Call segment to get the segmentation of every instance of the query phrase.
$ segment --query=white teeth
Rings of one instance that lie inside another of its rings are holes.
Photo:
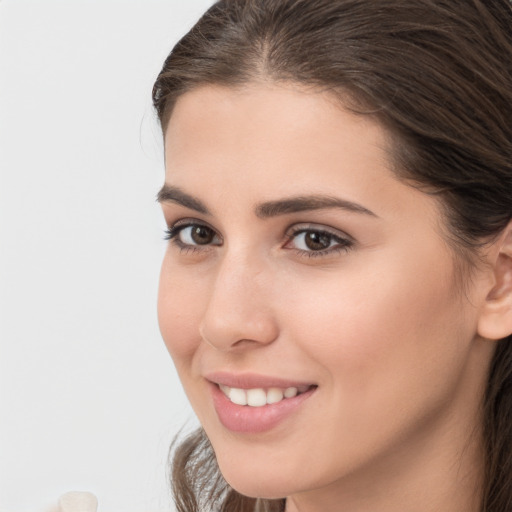
[[[229,399],[234,403],[238,405],[247,405],[247,395],[245,390],[236,388],[231,388],[229,392]]]
[[[298,389],[294,387],[288,387],[284,392],[284,397],[286,398],[290,398],[295,397],[298,393]]]
[[[229,399],[233,403],[243,406],[247,405],[253,407],[261,407],[268,404],[275,404],[286,398],[292,398],[303,392],[308,390],[310,386],[291,387],[284,389],[272,387],[267,390],[260,388],[247,389],[235,388],[219,384],[219,387],[222,391]]]
[[[247,390],[247,405],[254,407],[261,407],[267,404],[267,395],[264,389],[258,388],[256,389],[251,389]]]
[[[276,403],[282,400],[284,396],[284,394],[282,390],[278,388],[270,388],[267,392],[267,403],[270,404]]]

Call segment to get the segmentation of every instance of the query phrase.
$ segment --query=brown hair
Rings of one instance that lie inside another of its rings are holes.
[[[287,81],[332,91],[350,109],[377,118],[394,138],[392,161],[398,176],[441,200],[447,218],[448,236],[459,260],[469,268],[476,262],[479,245],[502,232],[512,217],[512,4],[507,0],[277,0],[223,0],[215,3],[173,49],[154,84],[153,100],[164,134],[176,100],[184,93],[202,85],[215,84],[236,87],[258,80]],[[486,455],[482,512],[504,512],[512,507],[512,336],[498,342],[490,370],[487,391],[482,393]],[[284,500],[270,501],[244,497],[229,487],[220,475],[212,449],[203,431],[199,429],[174,450],[172,480],[178,512],[216,510],[227,511],[284,511]]]

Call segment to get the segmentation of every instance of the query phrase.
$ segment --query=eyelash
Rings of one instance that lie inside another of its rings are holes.
[[[297,226],[292,228],[290,232],[286,235],[287,243],[291,242],[301,234],[314,233],[321,236],[325,236],[329,237],[331,243],[335,241],[337,245],[320,250],[307,250],[295,248],[290,250],[295,250],[300,256],[309,258],[329,256],[341,253],[347,253],[353,246],[355,241],[346,235],[341,237],[339,233],[335,233],[325,228],[310,225],[308,226]]]
[[[330,247],[320,250],[307,250],[294,248],[288,249],[295,251],[299,256],[308,258],[317,257],[323,257],[340,253],[348,252],[354,245],[353,239],[347,235],[342,236],[327,229],[311,225],[300,225],[294,227],[285,235],[286,241],[284,248],[297,237],[302,234],[310,233],[314,233],[321,236],[327,236],[332,241],[338,243],[334,247]],[[199,222],[189,222],[183,223],[179,222],[165,230],[165,234],[164,239],[169,241],[183,252],[190,253],[208,250],[212,247],[219,244],[209,244],[200,245],[186,244],[180,240],[178,236],[184,229],[192,227],[204,227],[210,230],[222,241],[221,237],[209,225]]]
[[[164,232],[164,240],[170,241],[173,244],[182,252],[188,253],[192,253],[200,251],[204,251],[209,249],[213,246],[211,244],[199,245],[186,244],[177,237],[184,229],[191,227],[204,227],[212,231],[216,236],[220,238],[216,233],[215,230],[206,224],[195,221],[185,221],[183,222],[178,222],[168,228]]]

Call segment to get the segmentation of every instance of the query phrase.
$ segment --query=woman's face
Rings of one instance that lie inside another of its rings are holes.
[[[161,330],[188,397],[215,450],[220,467],[228,483],[245,495],[279,497],[342,485],[345,480],[386,467],[398,468],[411,458],[433,457],[440,444],[449,448],[452,436],[473,427],[485,376],[487,349],[475,334],[480,296],[477,275],[464,295],[456,285],[453,254],[443,239],[443,222],[436,200],[397,180],[389,168],[385,131],[368,117],[346,113],[325,93],[307,92],[295,86],[252,85],[238,90],[209,86],[184,94],[177,102],[166,133],[166,184],[159,195],[171,237],[162,266],[158,310]]]

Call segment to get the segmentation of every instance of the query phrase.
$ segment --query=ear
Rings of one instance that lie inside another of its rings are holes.
[[[490,261],[494,278],[494,284],[488,293],[479,318],[478,325],[478,334],[484,338],[492,340],[498,340],[506,337],[512,334],[512,221],[507,227],[499,238],[495,243],[495,249],[489,253],[493,255]]]

